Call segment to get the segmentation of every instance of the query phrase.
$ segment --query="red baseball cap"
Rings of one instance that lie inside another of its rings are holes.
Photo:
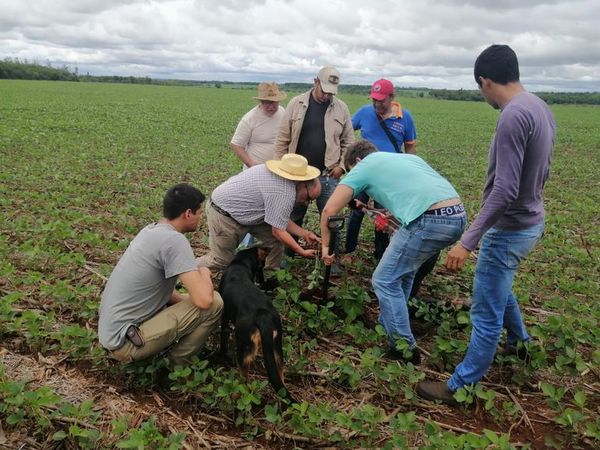
[[[386,79],[380,79],[373,83],[369,97],[369,98],[380,101],[386,99],[390,94],[394,94],[394,86],[392,82]]]

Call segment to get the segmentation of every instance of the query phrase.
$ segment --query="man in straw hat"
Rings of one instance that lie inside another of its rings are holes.
[[[280,123],[284,115],[284,108],[278,103],[286,98],[287,94],[279,89],[278,85],[273,82],[261,82],[258,86],[258,95],[252,98],[259,100],[259,104],[245,114],[238,124],[229,146],[244,165],[244,169],[258,164],[262,164],[270,159],[274,159],[274,144]]]
[[[321,194],[317,200],[317,208],[321,211],[344,172],[342,160],[347,147],[354,142],[354,134],[351,117],[347,105],[336,97],[340,80],[340,72],[333,67],[323,67],[318,73],[311,90],[292,99],[289,103],[280,127],[275,146],[276,159],[290,153],[300,154],[307,158],[310,165],[320,169]],[[301,227],[307,210],[306,205],[297,205],[292,214],[292,220]]]
[[[228,179],[213,191],[206,207],[207,220],[209,229],[209,253],[197,259],[199,266],[215,270],[223,270],[233,259],[237,247],[247,233],[251,233],[256,239],[271,249],[266,261],[266,269],[277,269],[283,255],[283,243],[302,257],[315,258],[316,250],[302,248],[292,236],[303,239],[309,245],[319,241],[317,235],[302,228],[289,219],[295,204],[306,204],[320,195],[321,186],[318,180],[320,172],[317,168],[308,165],[307,159],[300,155],[290,154],[279,160],[270,160],[263,164],[254,166]]]

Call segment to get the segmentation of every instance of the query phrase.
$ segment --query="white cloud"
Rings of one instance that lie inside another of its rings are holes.
[[[596,18],[600,0],[527,1],[523,0],[447,1],[339,0],[261,0],[128,0],[77,0],[31,0],[27,2],[0,0],[0,58],[15,57],[78,67],[80,73],[109,74],[191,79],[311,81],[319,67],[331,64],[340,68],[343,82],[368,84],[384,75],[401,85],[458,88],[473,88],[472,65],[479,52],[492,43],[510,44],[519,56],[523,81],[530,81],[540,89],[599,90],[600,32]]]

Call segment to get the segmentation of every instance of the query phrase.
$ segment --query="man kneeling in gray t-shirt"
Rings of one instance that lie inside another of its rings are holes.
[[[201,206],[206,197],[198,190],[187,184],[178,184],[167,191],[163,201],[163,219],[147,226],[134,238],[114,269],[103,292],[99,312],[98,334],[101,345],[110,352],[111,357],[125,363],[140,360],[157,354],[168,348],[168,356],[174,364],[186,365],[202,348],[211,332],[218,326],[223,306],[222,298],[213,288],[210,271],[205,267],[198,267],[190,244],[183,233],[196,231],[202,212]],[[175,289],[178,277],[189,294],[180,294]]]

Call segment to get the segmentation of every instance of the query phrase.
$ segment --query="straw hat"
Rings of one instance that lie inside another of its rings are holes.
[[[265,163],[267,168],[272,172],[286,179],[296,181],[307,181],[317,178],[321,173],[318,168],[308,165],[307,159],[300,154],[284,154],[281,160],[269,160]]]
[[[281,101],[287,97],[287,94],[284,92],[279,90],[279,88],[277,84],[273,82],[269,83],[265,82],[261,82],[258,86],[258,95],[252,98],[257,100],[274,101],[278,102]]]

